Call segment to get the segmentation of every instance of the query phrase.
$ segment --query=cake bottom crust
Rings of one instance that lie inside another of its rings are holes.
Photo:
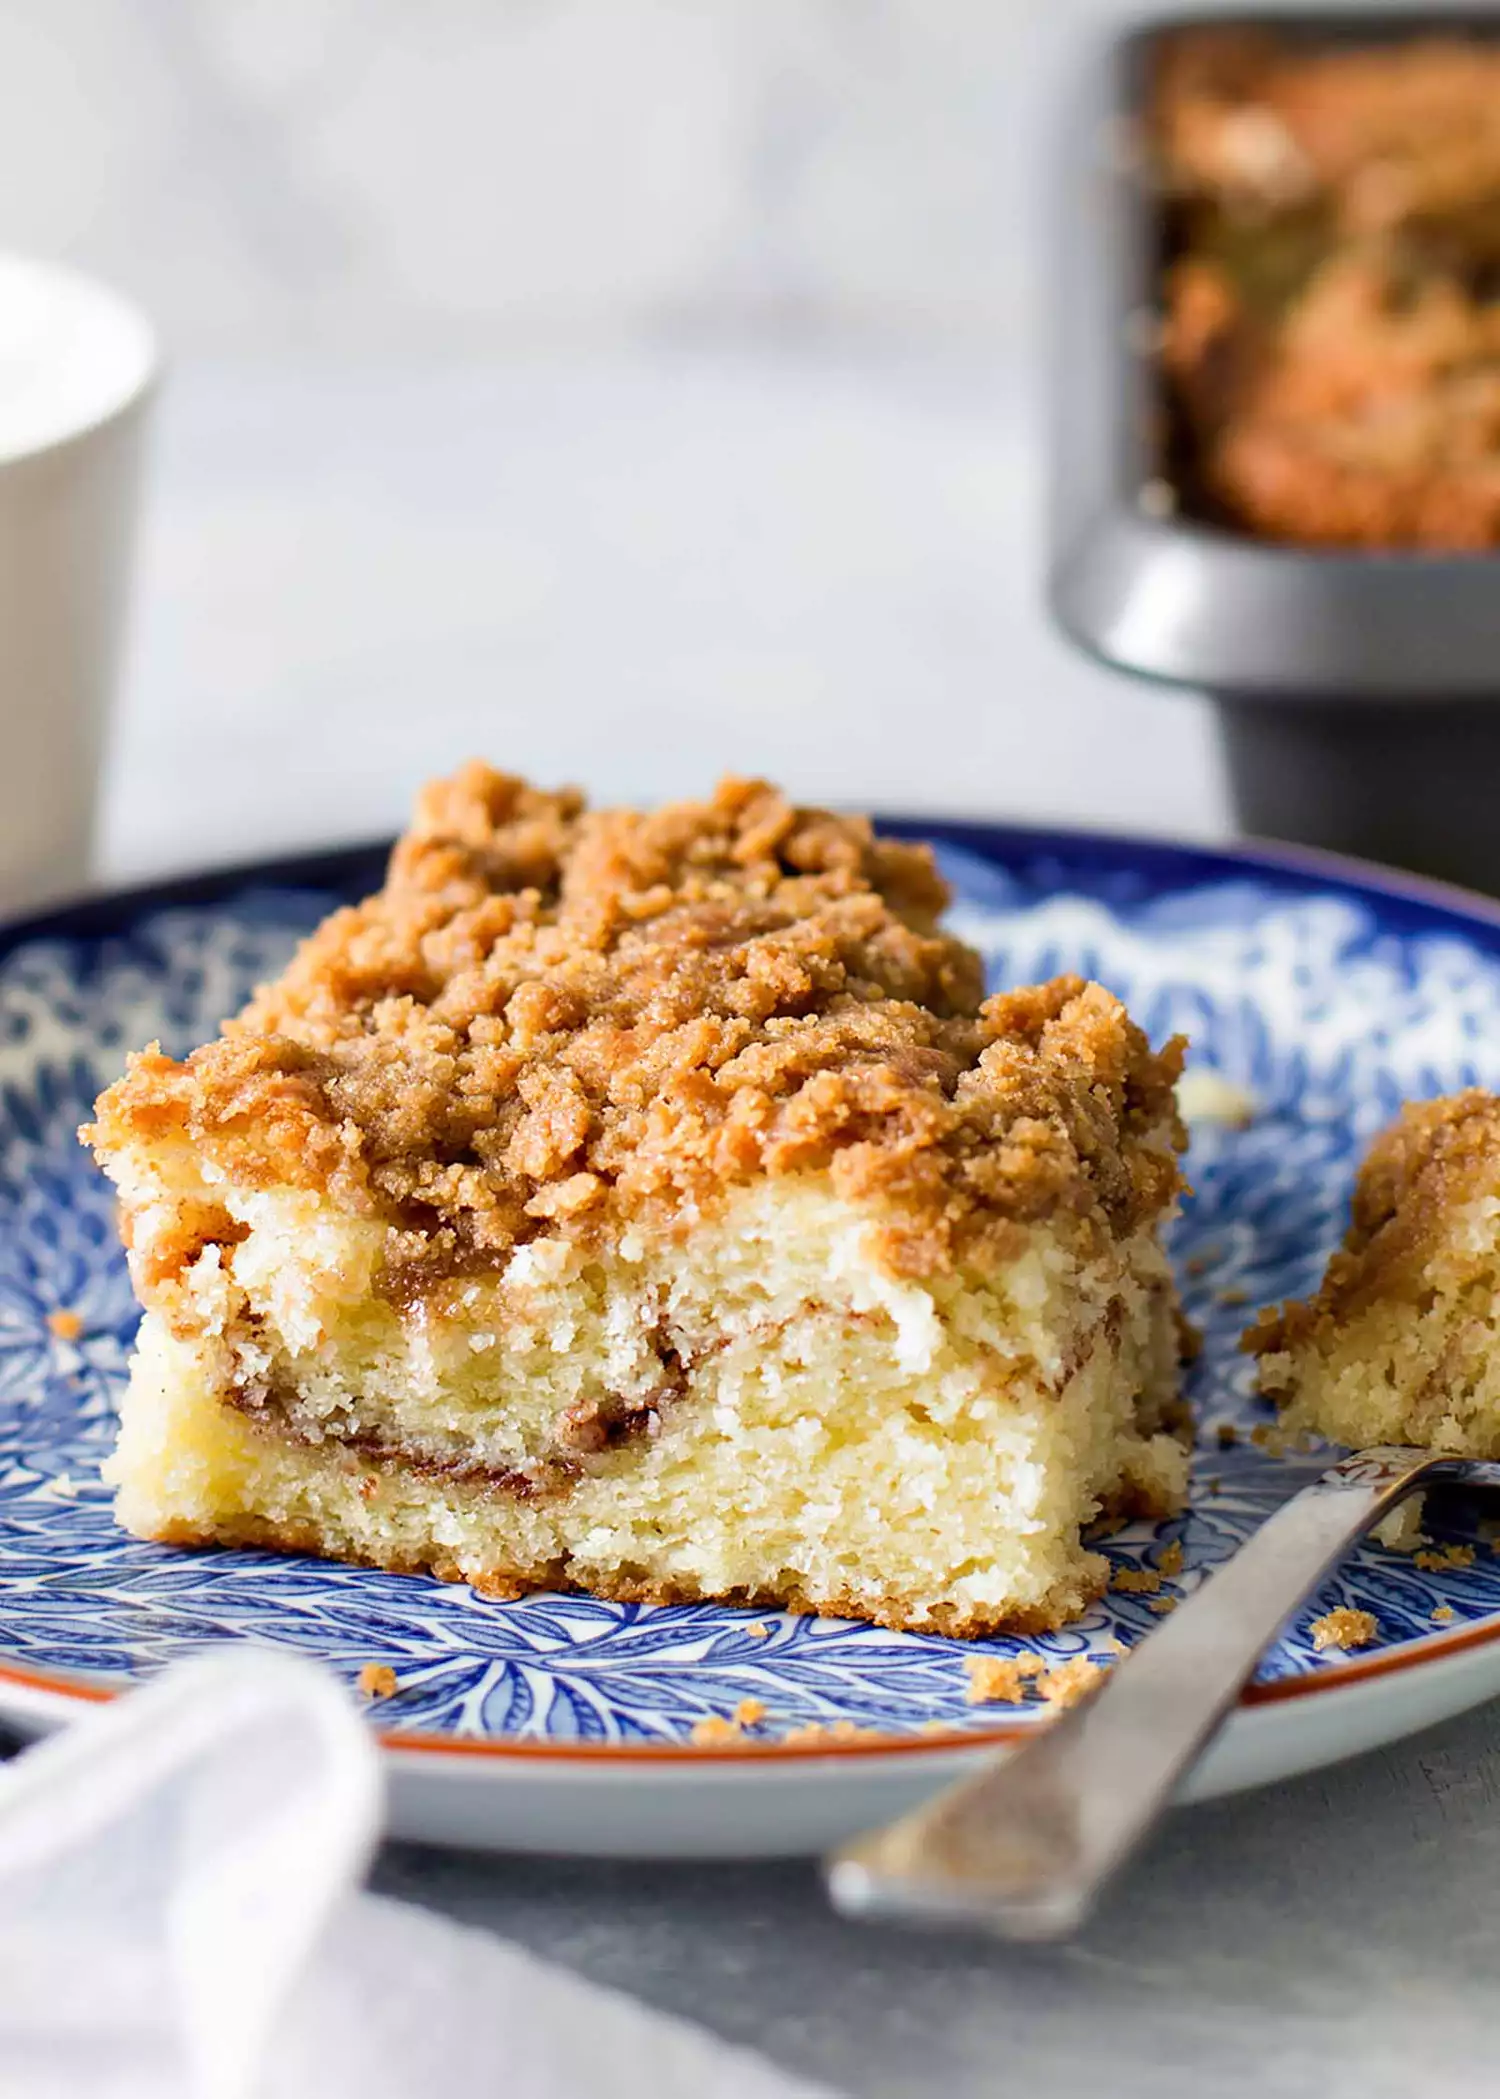
[[[966,1641],[1001,1633],[1035,1635],[1059,1631],[1106,1592],[1109,1567],[1101,1555],[1089,1554],[1091,1566],[1049,1600],[996,1612],[937,1602],[916,1613],[904,1598],[861,1591],[811,1593],[795,1581],[711,1591],[693,1580],[616,1574],[573,1580],[563,1558],[525,1568],[501,1559],[484,1568],[437,1550],[395,1551],[346,1537],[334,1538],[314,1526],[245,1513],[205,1527],[180,1520],[167,1521],[153,1534],[154,1542],[188,1549],[233,1548],[300,1554],[406,1574],[427,1574],[446,1582],[467,1584],[487,1598],[505,1602],[542,1592],[588,1594],[608,1601],[662,1605],[714,1603],[756,1611],[774,1610],[867,1621],[896,1632],[926,1632]],[[1134,1480],[1100,1512],[1101,1526],[1137,1519],[1160,1520],[1179,1512],[1183,1498],[1174,1489],[1170,1459],[1157,1480]],[[336,1455],[304,1456],[310,1479],[321,1473],[324,1489],[341,1485]],[[422,1485],[407,1475],[399,1490],[408,1497]]]
[[[995,1634],[1036,1635],[1054,1632],[1072,1622],[1107,1590],[1108,1571],[1105,1565],[1060,1596],[1057,1603],[1012,1609],[998,1615],[939,1603],[917,1615],[899,1598],[882,1599],[865,1592],[812,1596],[794,1584],[710,1591],[683,1579],[592,1577],[585,1583],[569,1579],[565,1563],[528,1573],[502,1564],[489,1572],[467,1571],[452,1560],[434,1556],[365,1555],[343,1545],[331,1545],[313,1533],[247,1516],[217,1527],[211,1534],[195,1534],[186,1527],[171,1526],[154,1541],[182,1548],[238,1548],[299,1554],[401,1574],[429,1575],[446,1582],[467,1584],[484,1598],[511,1603],[533,1593],[585,1594],[610,1602],[658,1605],[716,1604],[753,1611],[778,1611],[873,1623],[891,1631],[928,1633],[961,1640],[978,1640]]]

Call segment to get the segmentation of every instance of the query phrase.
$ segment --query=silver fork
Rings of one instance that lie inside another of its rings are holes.
[[[984,1926],[1010,1939],[1043,1940],[1068,1936],[1087,1918],[1109,1881],[1151,1830],[1178,1784],[1235,1702],[1264,1648],[1354,1541],[1421,1483],[1438,1476],[1500,1486],[1500,1464],[1442,1458],[1418,1448],[1377,1447],[1349,1456],[1287,1502],[1110,1675],[1097,1692],[932,1801],[838,1851],[825,1866],[834,1905],[849,1915]]]

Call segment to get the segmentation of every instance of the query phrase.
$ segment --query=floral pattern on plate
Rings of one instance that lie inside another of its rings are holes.
[[[822,1722],[903,1734],[935,1727],[986,1729],[1041,1709],[967,1704],[966,1646],[859,1625],[722,1608],[626,1606],[555,1594],[498,1605],[459,1586],[266,1554],[179,1552],[138,1543],[116,1529],[99,1476],[136,1320],[106,1187],[73,1135],[129,1046],[157,1036],[178,1052],[210,1033],[338,897],[331,890],[252,885],[246,878],[209,903],[170,906],[148,896],[54,921],[55,934],[14,942],[0,965],[0,1663],[38,1678],[123,1684],[204,1643],[240,1636],[294,1647],[325,1660],[352,1684],[372,1661],[394,1669],[398,1692],[371,1709],[384,1729],[442,1736],[582,1742],[689,1742],[696,1724],[753,1697],[767,1709],[747,1740]],[[1199,1424],[1191,1511],[1170,1525],[1125,1529],[1105,1546],[1115,1567],[1148,1580],[1110,1595],[1077,1625],[1043,1639],[984,1643],[1002,1655],[1030,1645],[1050,1663],[1130,1645],[1324,1462],[1316,1453],[1275,1455],[1237,1338],[1255,1306],[1310,1288],[1340,1231],[1358,1152],[1404,1097],[1500,1081],[1500,932],[1479,915],[1340,879],[1167,848],[1039,834],[950,832],[941,853],[957,894],[954,924],[982,950],[996,986],[1074,969],[1109,983],[1157,1040],[1177,1028],[1191,1036],[1193,1062],[1245,1090],[1255,1107],[1246,1126],[1201,1122],[1194,1131],[1191,1197],[1172,1237],[1188,1310],[1206,1338],[1189,1386]],[[1435,1567],[1367,1543],[1262,1661],[1262,1679],[1340,1667],[1312,1641],[1311,1620],[1339,1604],[1374,1614],[1381,1648],[1399,1647],[1500,1613],[1500,1572],[1472,1503],[1433,1501],[1427,1528],[1471,1562]]]

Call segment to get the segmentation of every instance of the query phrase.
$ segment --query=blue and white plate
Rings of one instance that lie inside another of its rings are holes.
[[[137,1543],[116,1529],[99,1475],[137,1319],[104,1185],[73,1134],[128,1049],[155,1037],[180,1053],[208,1035],[331,906],[377,884],[382,855],[364,849],[105,898],[0,935],[0,1717],[26,1729],[50,1724],[207,1643],[248,1638],[316,1655],[354,1686],[366,1663],[395,1669],[397,1695],[368,1709],[389,1750],[394,1827],[411,1836],[581,1852],[730,1854],[811,1849],[876,1820],[963,1766],[976,1747],[1039,1723],[1042,1706],[969,1706],[963,1645],[837,1622],[719,1608],[628,1606],[547,1594],[504,1605],[443,1583],[266,1554],[176,1551]],[[1080,1624],[1027,1644],[1053,1662],[1084,1653],[1111,1661],[1321,1466],[1318,1456],[1273,1455],[1237,1339],[1254,1307],[1311,1288],[1341,1230],[1357,1156],[1402,1100],[1476,1083],[1500,1088],[1500,908],[1334,861],[1029,831],[930,826],[957,894],[955,926],[984,952],[997,987],[1077,969],[1117,990],[1154,1038],[1186,1032],[1192,1059],[1254,1097],[1249,1125],[1201,1124],[1194,1132],[1191,1197],[1172,1244],[1189,1311],[1207,1338],[1189,1388],[1199,1422],[1194,1494],[1185,1519],[1111,1537],[1108,1554],[1121,1569],[1172,1567],[1153,1594],[1114,1592]],[[1366,1545],[1277,1643],[1194,1784],[1203,1793],[1256,1783],[1385,1741],[1500,1691],[1500,1570],[1481,1505],[1456,1499],[1428,1508],[1433,1544],[1468,1547],[1442,1567]],[[1316,1651],[1310,1621],[1338,1603],[1373,1613],[1379,1638],[1354,1655]],[[766,1715],[729,1747],[694,1742],[694,1728],[752,1698]]]

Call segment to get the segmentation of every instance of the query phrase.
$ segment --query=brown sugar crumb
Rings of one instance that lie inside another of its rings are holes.
[[[84,1330],[84,1322],[80,1313],[68,1308],[58,1308],[48,1314],[46,1322],[52,1333],[59,1339],[70,1342],[79,1339]]]
[[[1239,1434],[1235,1424],[1226,1422],[1218,1425],[1215,1432],[1217,1445],[1222,1451],[1236,1447],[1239,1441]]]
[[[736,1725],[743,1728],[753,1726],[765,1719],[768,1709],[762,1700],[752,1696],[747,1696],[739,1701],[734,1710],[733,1719]]]
[[[1020,1703],[1025,1697],[1025,1681],[1041,1676],[1047,1667],[1040,1656],[1030,1652],[1023,1652],[1015,1656],[973,1655],[966,1658],[964,1665],[969,1678],[965,1696],[969,1705],[989,1703]]]
[[[877,837],[867,820],[795,806],[765,782],[725,780],[711,798],[653,810],[586,810],[577,792],[544,793],[477,762],[425,790],[378,895],[333,915],[219,1038],[180,1063],[151,1048],[103,1095],[87,1137],[107,1159],[136,1144],[180,1135],[217,1179],[329,1191],[339,1207],[381,1218],[410,1244],[394,1266],[392,1288],[495,1263],[541,1232],[589,1243],[645,1211],[674,1219],[757,1176],[828,1172],[842,1197],[882,1209],[873,1251],[891,1272],[918,1276],[1011,1256],[1018,1228],[1061,1217],[1082,1235],[1124,1237],[1159,1216],[1181,1187],[1174,1091],[1182,1044],[1155,1053],[1112,994],[1077,977],[985,998],[980,957],[937,925],[950,894],[927,847]],[[196,1217],[157,1243],[147,1292],[168,1290],[218,1221]]]
[[[1311,1629],[1315,1651],[1320,1653],[1332,1648],[1347,1650],[1370,1644],[1378,1635],[1377,1619],[1370,1612],[1346,1607],[1338,1607],[1313,1621]]]
[[[742,1737],[743,1730],[738,1720],[721,1715],[708,1715],[695,1722],[691,1730],[690,1740],[697,1746],[722,1746],[738,1742]]]
[[[1162,1576],[1156,1569],[1144,1567],[1139,1569],[1123,1568],[1116,1570],[1110,1586],[1116,1591],[1128,1594],[1153,1595],[1160,1589]]]
[[[398,1691],[398,1679],[391,1665],[379,1663],[367,1663],[360,1669],[358,1677],[358,1688],[362,1695],[372,1700],[382,1700],[392,1698]]]
[[[816,1722],[806,1723],[788,1731],[780,1739],[783,1744],[800,1746],[835,1745],[859,1739],[879,1738],[883,1731],[877,1728],[863,1727],[847,1719],[841,1719],[831,1722]]]
[[[1413,1556],[1413,1564],[1424,1571],[1437,1572],[1471,1567],[1476,1559],[1473,1547],[1465,1544],[1451,1544],[1440,1548],[1418,1551]]]
[[[1456,1614],[1452,1606],[1444,1604],[1434,1608],[1431,1614],[1431,1622],[1438,1624],[1449,1624],[1455,1620]]]
[[[1171,1596],[1163,1596],[1155,1599],[1149,1604],[1148,1608],[1157,1615],[1162,1616],[1168,1615],[1178,1607],[1179,1598]]]
[[[1097,1687],[1109,1672],[1104,1666],[1084,1656],[1077,1656],[1053,1668],[1040,1678],[1038,1688],[1043,1699],[1051,1705],[1066,1708],[1079,1702]]]
[[[1163,1578],[1173,1578],[1182,1572],[1184,1561],[1184,1550],[1180,1540],[1173,1540],[1163,1549],[1158,1558],[1158,1568]]]

